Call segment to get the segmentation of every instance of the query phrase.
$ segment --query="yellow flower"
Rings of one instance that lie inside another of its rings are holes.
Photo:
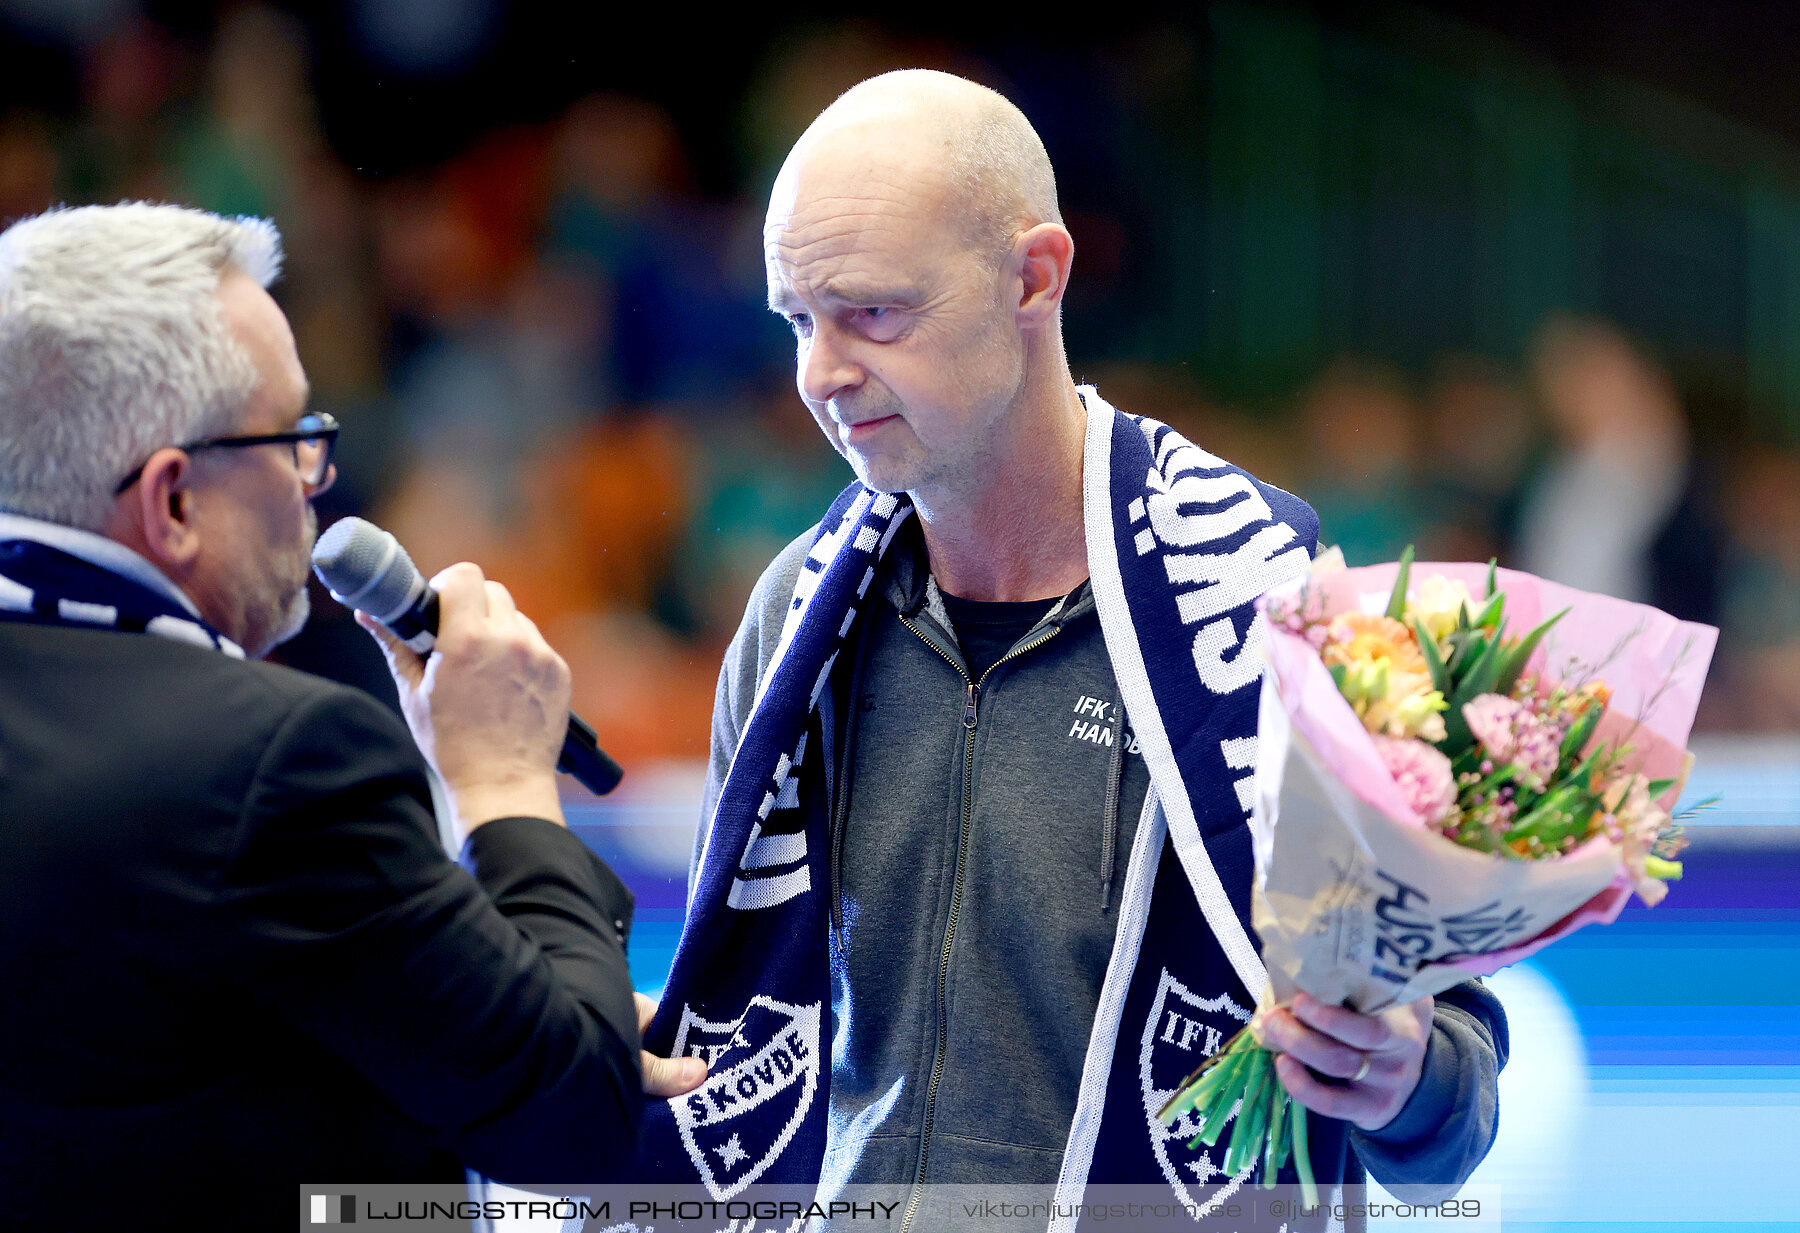
[[[1432,575],[1419,584],[1407,606],[1408,615],[1415,617],[1435,639],[1441,640],[1457,628],[1460,614],[1466,607],[1472,618],[1479,609],[1464,583],[1448,579],[1441,575]]]
[[[1340,666],[1340,689],[1370,732],[1395,738],[1418,737],[1437,742],[1446,735],[1441,713],[1447,706],[1444,698],[1433,686],[1427,665],[1413,633],[1399,622],[1387,617],[1350,613],[1334,619],[1321,656],[1327,666]]]

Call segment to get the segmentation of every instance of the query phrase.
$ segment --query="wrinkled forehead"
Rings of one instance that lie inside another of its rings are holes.
[[[965,230],[957,202],[932,141],[922,134],[860,126],[803,142],[790,157],[774,186],[764,228],[764,253],[770,281],[818,277],[836,267],[864,262],[907,268],[930,264],[952,249]]]
[[[943,206],[952,143],[938,125],[905,113],[885,113],[835,121],[820,121],[799,140],[782,166],[771,196],[767,220],[772,223],[807,206],[841,196],[890,197],[932,207]]]

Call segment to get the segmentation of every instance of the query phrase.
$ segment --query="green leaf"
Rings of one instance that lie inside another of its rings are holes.
[[[1460,682],[1474,664],[1498,638],[1501,632],[1476,625],[1469,630],[1452,633],[1449,638],[1454,647],[1453,654],[1446,662],[1454,681]]]
[[[1674,814],[1673,821],[1678,824],[1690,820],[1696,816],[1716,808],[1723,798],[1721,794],[1714,793],[1696,802]]]
[[[1185,1080],[1159,1109],[1156,1116],[1165,1125],[1171,1125],[1199,1103],[1208,1093],[1209,1083],[1217,1072],[1216,1068],[1202,1076],[1191,1076]]]
[[[1566,733],[1560,748],[1559,765],[1565,766],[1580,757],[1598,724],[1605,708],[1596,702],[1588,707]]]
[[[1347,665],[1342,662],[1328,665],[1328,670],[1339,692],[1343,693],[1345,680],[1347,673]]]
[[[1645,858],[1645,872],[1650,876],[1665,881],[1681,879],[1683,871],[1682,864],[1651,855]]]
[[[1519,768],[1512,762],[1497,766],[1495,770],[1461,794],[1472,799],[1502,785],[1515,778],[1519,772]]]
[[[1260,1084],[1258,1080],[1258,1056],[1250,1055],[1246,1059],[1238,1086],[1241,1101],[1230,1134],[1230,1141],[1226,1146],[1221,1168],[1229,1168],[1232,1161],[1242,1152],[1253,1101],[1260,1093]]]
[[[1516,643],[1507,653],[1500,672],[1497,677],[1495,692],[1510,695],[1529,658],[1549,629],[1571,610],[1567,608],[1545,621]]]
[[[1663,778],[1649,781],[1647,785],[1647,793],[1652,800],[1660,797],[1669,791],[1677,781],[1673,778]]]
[[[1471,620],[1471,626],[1482,628],[1496,628],[1502,623],[1505,599],[1504,594],[1495,594],[1486,602],[1479,615]]]
[[[1448,698],[1451,690],[1451,680],[1447,669],[1439,653],[1435,640],[1418,619],[1413,618],[1413,629],[1432,679],[1433,687]]]
[[[1547,849],[1554,849],[1566,838],[1585,834],[1590,820],[1599,804],[1598,798],[1582,784],[1570,781],[1548,793],[1529,813],[1523,814],[1505,836],[1507,842],[1536,837]]]
[[[1490,597],[1497,593],[1497,558],[1490,558],[1486,582],[1486,593]]]
[[[1480,653],[1469,666],[1467,672],[1457,683],[1454,696],[1449,699],[1452,707],[1460,713],[1460,707],[1482,694],[1496,692],[1494,687],[1498,677],[1501,640],[1497,634],[1483,645]]]
[[[1411,567],[1414,557],[1414,547],[1409,544],[1402,554],[1385,615],[1394,620],[1403,620]]]
[[[1501,841],[1486,827],[1470,819],[1464,819],[1453,840],[1461,846],[1477,851],[1488,853],[1495,853],[1501,850]]]
[[[1476,749],[1473,735],[1459,707],[1450,706],[1443,712],[1446,734],[1443,740],[1437,743],[1436,747],[1447,756],[1455,759]]]

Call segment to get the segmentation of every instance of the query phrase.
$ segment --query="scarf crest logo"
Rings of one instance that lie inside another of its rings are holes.
[[[1242,1187],[1251,1170],[1230,1178],[1218,1170],[1228,1139],[1209,1149],[1203,1144],[1191,1149],[1186,1145],[1197,1133],[1191,1112],[1171,1128],[1163,1126],[1155,1114],[1189,1073],[1248,1021],[1251,1013],[1223,993],[1213,999],[1202,999],[1164,968],[1140,1038],[1139,1077],[1146,1126],[1156,1164],[1178,1198],[1187,1205],[1200,1206],[1220,1203]]]
[[[757,994],[737,1021],[717,1022],[703,1018],[685,1004],[672,1055],[700,1057],[707,1062],[710,1074],[701,1087],[671,1103],[680,1137],[702,1181],[717,1201],[729,1200],[764,1174],[800,1127],[818,1093],[821,1002],[800,1007]]]

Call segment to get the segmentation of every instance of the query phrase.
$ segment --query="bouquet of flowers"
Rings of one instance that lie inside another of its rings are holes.
[[[1588,923],[1614,920],[1634,889],[1647,905],[1662,899],[1684,842],[1671,811],[1693,761],[1684,748],[1717,633],[1648,608],[1487,565],[1414,565],[1410,548],[1399,563],[1347,570],[1335,553],[1321,558],[1308,578],[1263,599],[1268,627],[1252,829],[1257,869],[1251,908],[1270,979],[1264,1007],[1286,1004],[1299,989],[1322,1001],[1372,1013],[1436,994],[1468,977],[1492,973]],[[1317,1201],[1308,1161],[1305,1108],[1294,1108],[1253,1028],[1256,1020],[1179,1086],[1158,1116],[1169,1125],[1191,1112],[1201,1141],[1212,1147],[1234,1122],[1222,1171],[1233,1176],[1256,1168],[1267,1186],[1291,1156],[1309,1204]]]

